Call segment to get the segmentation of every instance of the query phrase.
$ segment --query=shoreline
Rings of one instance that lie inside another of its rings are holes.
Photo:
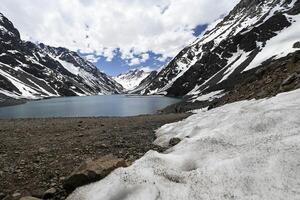
[[[140,158],[149,150],[164,151],[165,149],[152,144],[155,139],[155,130],[166,124],[179,121],[192,115],[188,113],[174,114],[163,114],[143,115],[131,117],[114,117],[46,118],[16,119],[0,119],[0,177],[2,181],[0,183],[0,192],[8,196],[5,200],[9,199],[18,199],[22,196],[37,196],[50,188],[55,188],[58,192],[54,199],[64,199],[67,195],[62,187],[62,183],[65,178],[83,162],[88,159],[95,159],[110,154],[123,159],[130,163]],[[13,198],[12,195],[18,193],[21,195],[17,198]]]

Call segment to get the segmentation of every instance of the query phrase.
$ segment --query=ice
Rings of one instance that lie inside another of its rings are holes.
[[[185,120],[161,127],[157,132],[158,137],[155,143],[166,147],[170,139],[174,137],[182,138],[182,142],[163,153],[150,151],[128,168],[120,168],[116,170],[103,180],[93,184],[79,188],[69,196],[69,200],[101,200],[105,199],[132,200],[148,200],[162,199],[166,200],[199,199],[212,199],[216,200],[231,199],[260,200],[275,200],[284,199],[295,200],[300,199],[300,108],[299,101],[300,97],[300,90],[281,94],[273,98],[238,102],[207,111],[203,110]]]

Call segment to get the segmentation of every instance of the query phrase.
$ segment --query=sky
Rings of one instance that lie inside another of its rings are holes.
[[[97,66],[102,71],[112,76],[137,68],[142,68],[146,70],[151,70],[160,68],[167,64],[180,50],[200,36],[208,25],[219,19],[226,14],[237,4],[239,0],[49,0],[1,0],[0,11],[13,22],[16,27],[20,32],[23,40],[29,40],[35,42],[42,42],[49,45],[57,47],[62,46],[79,53]]]

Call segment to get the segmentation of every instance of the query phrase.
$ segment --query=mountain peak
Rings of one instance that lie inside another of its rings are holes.
[[[118,82],[120,84],[127,90],[132,90],[136,88],[145,78],[147,78],[151,72],[152,71],[147,72],[142,69],[134,69],[124,73],[123,73],[114,78],[114,80]]]
[[[12,22],[1,13],[0,14],[0,39],[5,40],[5,41],[12,40],[16,41],[20,40],[20,35],[19,31],[15,28]]]
[[[15,98],[24,98],[33,99],[52,96],[71,96],[121,93],[123,88],[111,78],[97,69],[93,64],[82,58],[75,52],[71,51],[66,48],[60,47],[53,47],[43,44],[35,44],[29,41],[23,41],[20,39],[19,32],[7,18],[1,14],[0,27],[0,95]]]

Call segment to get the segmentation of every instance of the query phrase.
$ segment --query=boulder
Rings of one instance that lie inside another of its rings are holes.
[[[171,138],[169,142],[169,146],[173,147],[174,146],[181,142],[181,139],[179,138]]]
[[[296,42],[295,44],[294,42],[293,48],[300,48],[300,42]]]
[[[63,185],[64,189],[68,192],[72,192],[74,190],[78,187],[92,183],[100,180],[107,176],[107,175],[115,169],[121,167],[127,167],[127,165],[124,159],[118,158],[115,157],[111,155],[108,155],[96,160],[92,160],[90,159],[86,161],[67,178],[65,180]]]

